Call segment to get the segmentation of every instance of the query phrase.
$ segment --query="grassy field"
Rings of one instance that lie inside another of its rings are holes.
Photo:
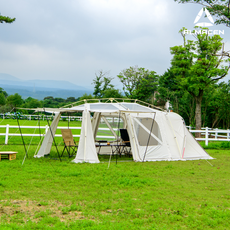
[[[0,161],[0,229],[230,229],[230,151],[218,149],[206,150],[215,159],[208,161],[204,160],[194,161],[156,162],[136,163],[127,158],[119,158],[117,165],[114,158],[109,166],[107,157],[99,157],[105,163],[95,164],[75,164],[67,157],[62,158],[62,163],[58,160],[56,149],[52,146],[51,157],[38,159],[33,158],[37,145],[31,145],[28,152],[29,156],[22,165],[25,154],[23,146],[16,143],[13,138],[8,146],[0,145],[5,150],[18,151],[17,159],[12,161],[4,160]],[[64,147],[59,145],[60,150]]]

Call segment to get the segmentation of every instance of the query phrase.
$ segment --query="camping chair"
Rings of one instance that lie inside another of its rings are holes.
[[[73,138],[72,132],[71,129],[61,129],[62,136],[64,143],[65,146],[62,152],[61,156],[63,156],[65,150],[67,150],[67,152],[69,156],[70,157],[74,155],[76,151],[77,146],[78,147],[75,142]]]
[[[128,129],[120,129],[121,139],[122,139],[121,143],[123,147],[121,153],[123,152],[124,153],[127,155],[131,156],[131,148],[129,136],[127,130]]]

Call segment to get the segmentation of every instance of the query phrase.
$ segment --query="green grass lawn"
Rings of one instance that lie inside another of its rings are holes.
[[[17,159],[12,161],[4,160],[0,161],[0,196],[1,204],[0,209],[1,229],[130,229],[230,229],[230,188],[229,184],[230,152],[226,150],[209,150],[210,155],[217,159],[209,161],[213,166],[204,160],[180,162],[155,162],[137,163],[128,161],[115,163],[114,158],[109,167],[108,162],[97,164],[73,164],[69,158],[63,158],[62,162],[49,158],[35,159],[29,156],[22,165],[24,154],[23,146],[14,146],[15,150],[8,145],[8,150],[14,150],[18,151]],[[55,152],[53,148],[51,155]]]
[[[37,159],[33,158],[37,145],[31,145],[28,152],[28,157],[22,165],[25,154],[23,145],[19,145],[12,140],[12,144],[5,146],[1,144],[0,149],[18,151],[17,159],[12,161],[4,160],[0,161],[0,229],[230,229],[230,150],[208,149],[207,152],[216,159],[208,161],[204,160],[194,161],[154,162],[136,163],[127,158],[118,158],[117,165],[114,156],[109,166],[108,157],[99,157],[105,163],[95,164],[75,164],[67,157],[62,158],[62,163],[58,159],[56,150],[54,146],[49,157]],[[62,150],[63,146],[57,147]]]

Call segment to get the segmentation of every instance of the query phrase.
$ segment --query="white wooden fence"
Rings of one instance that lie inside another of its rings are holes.
[[[200,133],[204,137],[200,138],[196,138],[196,140],[201,141],[205,141],[205,145],[208,146],[208,142],[211,141],[230,141],[230,130],[212,129],[211,129],[207,127],[201,130],[193,130],[188,127],[190,132],[193,133]],[[19,127],[15,125],[10,125],[6,124],[8,125],[0,125],[0,129],[5,128],[5,132],[4,133],[0,133],[0,136],[5,136],[5,144],[8,144],[9,136],[21,136],[20,132],[19,131]],[[23,133],[22,135],[25,136],[31,136],[29,137],[36,136],[44,136],[47,132],[49,128],[47,124],[46,126],[40,126],[40,128],[41,134],[30,133],[28,134]],[[21,129],[28,129],[39,130],[39,126],[20,126]],[[97,138],[100,138],[115,139],[115,137],[110,135],[106,135],[104,136],[97,136]],[[80,127],[69,127],[69,128],[73,130],[76,129],[80,130],[82,128]],[[100,131],[109,131],[109,128],[99,128]],[[62,127],[57,127],[57,129],[68,129],[68,127]],[[59,134],[55,134],[55,137],[60,137],[63,135]],[[17,129],[16,130],[15,132],[11,132],[9,131],[13,129]],[[72,135],[75,137],[80,137],[80,135]],[[119,129],[113,129],[116,131]]]
[[[5,144],[8,144],[9,138],[11,136],[21,136],[21,134],[19,131],[19,126],[15,125],[11,125],[7,124],[8,125],[0,125],[0,128],[5,128],[5,133],[0,133],[0,136],[5,136]],[[40,130],[41,134],[29,133],[28,134],[22,133],[22,136],[38,137],[42,136],[43,138],[47,132],[49,128],[49,126],[47,125],[45,126],[40,126]],[[20,126],[21,129],[28,129],[39,130],[39,126]],[[108,135],[102,136],[100,135],[96,137],[99,138],[115,139],[115,137],[113,136]],[[69,127],[70,129],[74,130],[79,129],[77,130],[81,130],[81,127]],[[110,131],[109,128],[99,128],[100,131]],[[68,129],[68,127],[61,127],[57,127],[57,129]],[[60,134],[55,134],[55,137],[62,137],[62,135]],[[80,137],[80,135],[74,135],[73,133],[73,137]],[[10,130],[15,129],[17,130],[11,133]],[[119,129],[114,129],[115,131]]]
[[[205,141],[205,145],[208,146],[208,142],[211,141],[230,141],[230,132],[229,128],[228,130],[217,129],[213,129],[206,127],[207,128],[202,128],[202,130],[194,130],[190,129],[188,130],[192,133],[202,133],[200,134],[205,137],[200,138],[196,138],[196,140],[201,141]],[[219,135],[220,134],[222,135]]]
[[[22,119],[25,120],[45,120],[49,119],[47,120],[52,120],[54,116],[55,115],[30,115],[18,114],[18,118],[22,120]],[[61,116],[60,120],[79,121],[82,121],[82,116]],[[0,113],[0,118],[5,119],[16,119],[16,114],[10,113],[8,113],[4,114]]]
[[[55,115],[27,115],[19,114],[18,117],[19,119],[28,120],[48,120],[52,120],[54,116]],[[60,120],[73,121],[82,121],[82,116],[61,116]],[[8,113],[4,114],[0,113],[0,118],[5,119],[16,119],[16,116],[17,115]],[[108,117],[107,120],[111,122],[118,122],[118,119],[120,118],[112,117]],[[103,123],[104,121],[102,118],[101,122]]]

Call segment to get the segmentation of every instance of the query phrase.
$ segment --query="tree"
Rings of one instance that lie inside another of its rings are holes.
[[[153,95],[155,90],[157,89],[158,79],[158,75],[156,75],[156,72],[147,70],[144,68],[138,68],[136,65],[135,67],[131,67],[122,71],[117,77],[118,77],[123,85],[123,89],[127,97],[133,99],[137,99],[145,101],[152,95]]]
[[[212,15],[217,17],[218,18],[215,22],[215,24],[223,24],[227,26],[228,27],[230,27],[230,1],[228,0],[173,0],[181,3],[196,3],[201,4],[201,5],[206,7],[210,13]]]
[[[66,100],[67,103],[72,103],[77,101],[78,100],[74,97],[68,97]]]
[[[95,79],[93,79],[94,89],[93,95],[97,98],[101,98],[104,97],[104,94],[107,89],[112,88],[114,89],[114,85],[111,84],[111,82],[113,78],[109,77],[109,72],[104,72],[103,70],[99,70],[98,73],[94,74],[96,75]]]
[[[52,96],[48,96],[43,99],[44,100],[50,100],[54,101],[54,97]]]
[[[18,106],[19,106],[23,103],[23,99],[22,99],[21,95],[20,95],[17,93],[13,94],[15,95],[11,95],[7,97],[7,104],[8,104],[15,107]]]
[[[212,127],[212,128],[216,127],[220,127],[226,129],[230,128],[230,81],[229,79],[228,83],[222,82],[217,85],[216,84],[214,89],[210,92],[209,99],[209,103],[207,107],[207,111],[206,120],[208,127]]]
[[[37,108],[42,107],[42,103],[37,99],[31,98],[33,97],[27,97],[29,98],[25,99],[25,103],[23,107],[28,108]]]
[[[54,98],[54,101],[58,103],[64,103],[65,101],[65,99],[61,98]]]
[[[94,97],[90,94],[84,93],[79,99],[79,101],[86,99],[90,100],[88,99],[94,99]]]
[[[7,23],[11,23],[15,21],[17,19],[15,18],[11,18],[6,16],[2,16],[0,13],[0,23],[4,23],[3,22]]]
[[[185,90],[189,92],[196,102],[196,109],[195,113],[196,125],[196,129],[201,130],[201,106],[203,95],[205,90],[209,85],[214,84],[219,80],[226,76],[230,67],[230,65],[227,66],[222,64],[226,61],[230,63],[230,59],[223,55],[227,53],[222,50],[222,38],[218,35],[209,36],[208,33],[194,35],[195,40],[186,40],[186,36],[183,32],[184,28],[180,31],[184,41],[184,44],[180,46],[175,46],[170,48],[173,57],[171,61],[171,70],[176,77],[178,83],[180,88]],[[217,52],[221,51],[221,53]]]
[[[5,99],[8,95],[6,91],[2,88],[0,86],[0,93],[3,93],[5,97]]]
[[[0,106],[2,106],[6,104],[6,99],[4,94],[2,93],[0,93]]]
[[[110,88],[105,90],[104,89],[103,97],[106,98],[123,98],[122,93],[118,90],[120,89]]]
[[[156,95],[157,103],[160,103],[159,102],[164,105],[168,100],[172,106],[172,110],[182,116],[188,126],[189,125],[194,126],[195,116],[195,102],[193,98],[187,91],[180,87],[179,88],[179,84],[178,80],[174,74],[173,74],[171,69],[168,69],[163,75],[159,77],[158,95],[157,93]]]

